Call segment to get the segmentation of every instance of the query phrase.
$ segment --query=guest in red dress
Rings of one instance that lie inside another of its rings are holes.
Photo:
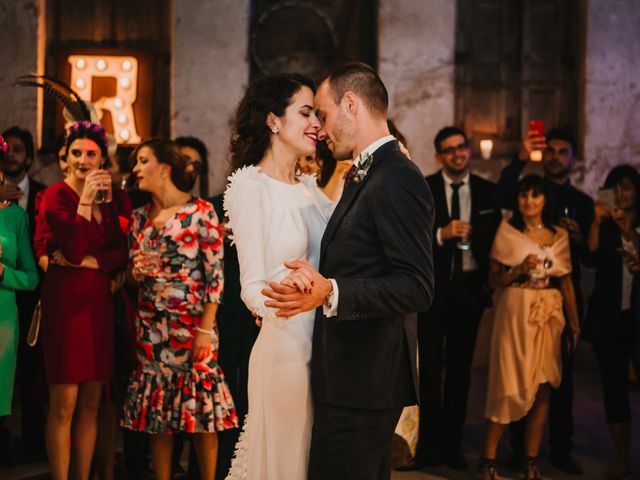
[[[67,479],[69,475],[70,456],[73,455],[73,478],[88,479],[96,435],[96,417],[100,403],[103,384],[111,378],[113,369],[113,298],[110,290],[111,272],[125,267],[127,260],[126,239],[119,226],[116,202],[98,203],[96,194],[110,198],[111,180],[109,173],[101,168],[107,157],[107,142],[104,130],[101,126],[84,121],[72,124],[67,133],[67,157],[69,169],[66,179],[46,189],[42,203],[43,216],[52,234],[46,246],[50,261],[42,292],[42,335],[47,377],[50,395],[50,406],[46,432],[46,441],[51,472],[54,479]]]

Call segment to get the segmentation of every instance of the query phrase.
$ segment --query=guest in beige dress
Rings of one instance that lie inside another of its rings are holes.
[[[497,232],[490,256],[489,285],[496,289],[493,330],[489,358],[489,374],[485,413],[488,423],[484,452],[480,465],[483,480],[497,478],[495,463],[496,450],[505,425],[526,416],[524,476],[526,480],[539,478],[536,461],[547,417],[550,387],[558,387],[561,379],[561,336],[565,323],[564,309],[573,332],[571,348],[575,348],[579,331],[578,317],[574,289],[571,278],[571,265],[568,234],[566,230],[553,224],[548,203],[549,195],[541,177],[537,175],[529,175],[520,180],[517,191],[518,208],[509,222],[503,221]]]

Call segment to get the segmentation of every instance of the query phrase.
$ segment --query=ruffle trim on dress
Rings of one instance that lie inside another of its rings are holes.
[[[234,193],[237,189],[238,183],[247,180],[263,182],[266,180],[260,176],[260,168],[253,165],[248,165],[235,170],[228,178],[228,183],[223,196],[223,207],[225,215],[228,219],[226,226],[230,232],[227,237],[231,241],[231,245],[234,245],[234,240],[232,220],[230,213],[233,207],[234,197]]]
[[[151,433],[163,433],[168,434],[181,432],[190,433],[215,432],[238,427],[238,420],[232,398],[222,373],[217,366],[212,369],[206,364],[201,367],[181,368],[160,363],[154,363],[138,367],[131,377],[124,408],[124,416],[121,424],[124,428]]]
[[[232,460],[230,469],[225,480],[246,480],[248,475],[248,442],[247,431],[249,423],[249,414],[247,414],[244,422],[243,427],[236,444],[234,454]]]

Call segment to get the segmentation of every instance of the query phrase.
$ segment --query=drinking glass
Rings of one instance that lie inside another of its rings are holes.
[[[465,251],[470,249],[471,245],[471,243],[470,234],[460,238],[457,243],[456,246],[459,250],[461,250]]]
[[[160,273],[161,269],[161,259],[160,252],[154,249],[147,245],[147,248],[143,248],[142,252],[143,258],[143,263],[141,269],[141,273],[147,276],[156,276]]]
[[[100,204],[111,203],[113,196],[112,191],[111,184],[107,185],[103,185],[103,187],[96,192],[95,201],[96,204]]]
[[[553,263],[548,254],[548,247],[541,246],[539,249],[538,256],[539,262],[535,269],[532,270],[529,274],[530,279],[535,280],[540,280],[546,278],[547,274],[547,270],[551,267]]]

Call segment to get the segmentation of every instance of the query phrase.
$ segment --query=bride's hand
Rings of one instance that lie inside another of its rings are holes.
[[[309,274],[309,273],[302,269],[298,269],[289,273],[281,282],[281,284],[295,288],[304,293],[308,294],[312,293],[312,288],[314,283]]]

